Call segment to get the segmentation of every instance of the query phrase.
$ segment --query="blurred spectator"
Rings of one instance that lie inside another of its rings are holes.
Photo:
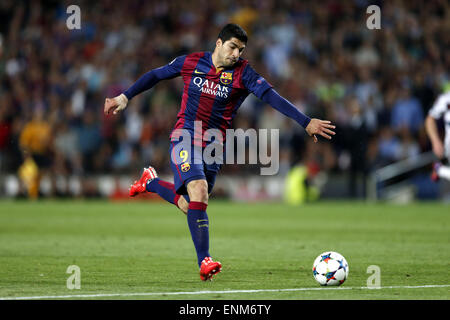
[[[285,184],[284,201],[291,205],[300,205],[306,202],[311,202],[315,201],[319,198],[320,192],[318,188],[312,184],[310,173],[306,167],[300,163],[298,163],[292,167],[286,176]]]
[[[6,167],[5,163],[7,159],[7,148],[11,134],[12,129],[10,120],[8,119],[7,112],[8,108],[4,108],[0,109],[0,170],[3,171]]]
[[[89,110],[84,112],[81,125],[76,129],[77,133],[77,146],[81,152],[83,163],[83,167],[86,172],[92,172],[93,166],[93,160],[100,146],[101,142],[100,127],[96,120],[93,112]]]
[[[339,139],[343,139],[345,149],[348,150],[350,157],[348,184],[349,192],[350,196],[355,197],[358,195],[358,190],[362,190],[362,195],[365,195],[365,181],[368,175],[367,158],[367,151],[369,136],[368,128],[361,105],[356,97],[352,97],[346,101],[349,117],[349,121],[345,127],[338,133],[343,135]],[[362,178],[363,183],[359,185],[358,181]]]
[[[398,159],[402,160],[416,157],[420,152],[420,148],[418,143],[414,138],[410,131],[405,127],[403,127],[400,131],[399,135],[400,137],[400,145],[399,150]]]
[[[387,165],[393,162],[400,160],[401,148],[401,144],[399,140],[395,134],[392,128],[388,126],[383,126],[381,129],[378,142],[378,161],[377,161],[380,166]]]
[[[418,99],[412,96],[409,89],[404,87],[399,90],[399,95],[393,107],[392,112],[391,124],[394,129],[399,132],[406,127],[412,134],[417,134],[419,130],[423,127],[424,119],[422,108]]]
[[[80,174],[82,171],[82,164],[80,150],[78,147],[78,139],[76,131],[72,128],[66,122],[62,122],[57,125],[56,129],[54,143],[54,150],[57,155],[60,156],[60,166],[63,166],[68,173],[73,173]]]
[[[20,136],[20,146],[24,154],[25,160],[21,176],[25,179],[30,197],[37,198],[39,191],[40,180],[44,172],[52,166],[52,159],[50,146],[52,130],[51,126],[44,118],[44,111],[41,106],[38,106],[34,112],[32,120],[25,124]],[[27,177],[27,172],[29,172],[29,177]]]

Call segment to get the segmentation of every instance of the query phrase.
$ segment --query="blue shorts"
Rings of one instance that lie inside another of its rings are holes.
[[[199,152],[194,152],[194,145],[190,145],[190,148],[185,148],[182,146],[182,142],[176,141],[171,141],[169,151],[171,167],[174,175],[174,184],[176,193],[182,195],[187,195],[187,185],[190,181],[197,180],[206,180],[208,184],[208,194],[211,194],[217,175],[222,165],[217,163],[208,164],[203,161],[202,154],[204,148],[200,147],[196,147]]]

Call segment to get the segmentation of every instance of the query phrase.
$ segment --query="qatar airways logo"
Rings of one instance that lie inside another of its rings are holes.
[[[215,96],[218,96],[222,98],[228,98],[229,90],[229,88],[223,85],[221,85],[213,81],[209,80],[199,77],[195,77],[193,81],[194,85],[196,85],[200,90],[203,93]]]

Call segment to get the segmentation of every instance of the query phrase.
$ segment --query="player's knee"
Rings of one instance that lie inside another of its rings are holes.
[[[197,180],[189,182],[188,187],[188,192],[190,200],[199,202],[208,203],[208,185],[206,181],[207,180]]]

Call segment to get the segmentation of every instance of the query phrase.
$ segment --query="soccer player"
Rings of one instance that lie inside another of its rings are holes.
[[[209,224],[207,212],[208,198],[213,188],[216,176],[221,166],[219,163],[207,164],[204,160],[194,161],[194,153],[179,147],[180,130],[187,130],[191,135],[190,144],[195,145],[198,132],[194,132],[194,124],[201,122],[201,136],[207,129],[217,129],[225,136],[226,129],[231,128],[232,121],[239,107],[247,96],[252,93],[285,115],[293,119],[303,127],[316,143],[318,134],[330,140],[335,133],[331,122],[318,119],[311,119],[302,113],[286,99],[280,96],[272,86],[250,66],[247,60],[240,58],[247,44],[247,33],[237,24],[227,24],[220,32],[213,52],[199,52],[177,57],[167,65],[152,70],[144,74],[129,88],[119,96],[105,99],[104,112],[116,114],[125,108],[129,100],[138,94],[153,87],[160,81],[181,76],[184,82],[181,106],[174,129],[170,136],[171,167],[174,175],[174,184],[160,179],[153,167],[145,168],[141,178],[130,187],[130,197],[145,192],[156,193],[169,202],[175,205],[187,215],[187,221],[197,255],[197,260],[200,270],[200,277],[202,281],[211,280],[213,275],[221,271],[222,264],[211,259],[209,251]],[[209,143],[200,137],[201,145],[196,147],[205,148]]]
[[[450,91],[439,95],[431,109],[429,111],[425,123],[426,131],[431,142],[433,151],[440,161],[433,164],[433,169],[431,177],[432,181],[438,181],[441,177],[450,180],[450,166],[448,160],[450,157]],[[444,144],[439,136],[436,121],[443,117],[445,124],[445,133]]]

